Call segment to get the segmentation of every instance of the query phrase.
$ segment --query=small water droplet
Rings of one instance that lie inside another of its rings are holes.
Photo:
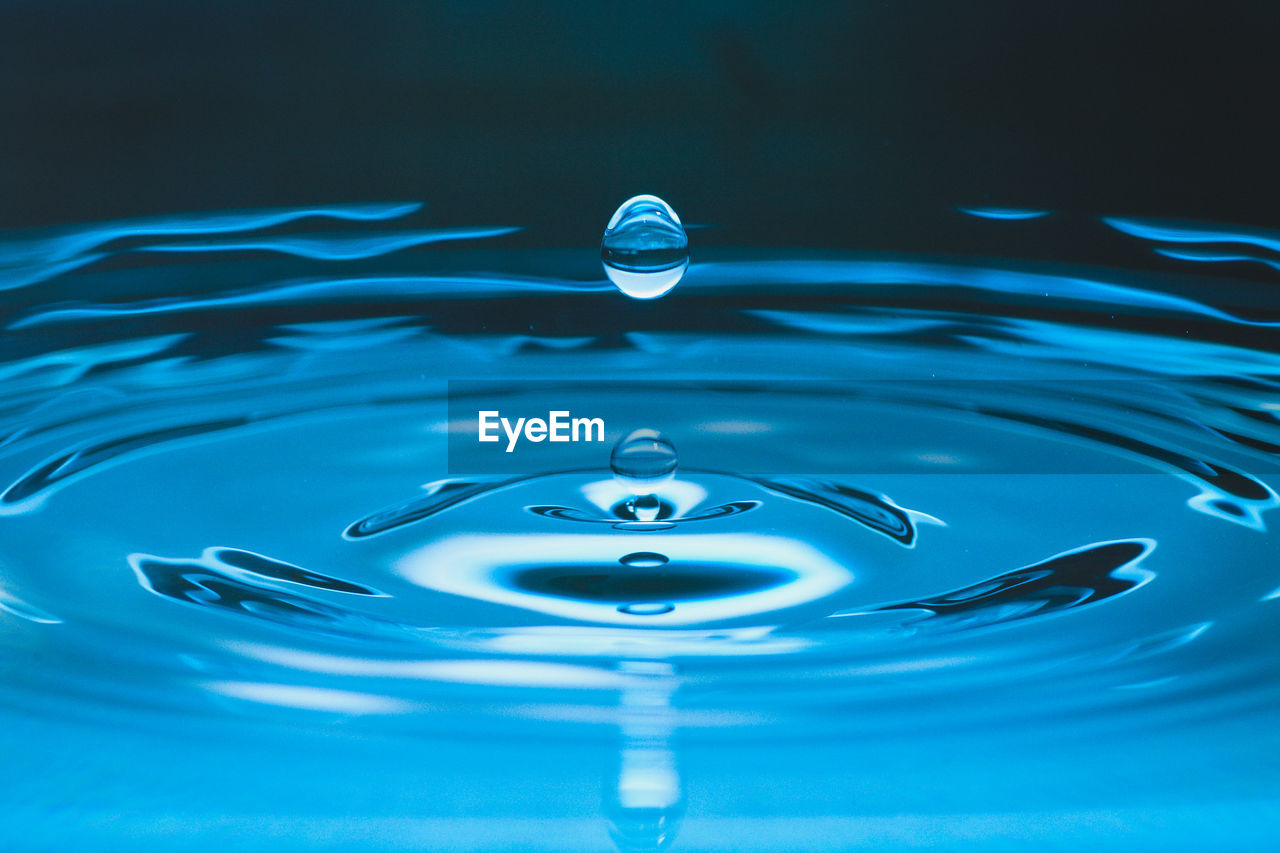
[[[676,608],[673,604],[665,602],[641,602],[621,605],[616,609],[620,612],[635,615],[659,615],[672,612]]]
[[[662,566],[669,562],[668,558],[662,554],[654,552],[635,552],[621,557],[619,561],[623,565],[634,568],[654,568]]]
[[[634,495],[651,495],[672,479],[678,462],[676,450],[671,442],[654,429],[638,429],[623,438],[613,449],[610,460],[610,466],[618,482]],[[655,500],[654,509],[656,518],[657,501]]]
[[[667,293],[680,281],[689,263],[688,238],[678,215],[665,201],[653,195],[639,195],[627,200],[615,211],[606,228],[601,245],[602,262],[607,276],[621,292],[635,299],[654,299]]]
[[[654,495],[640,495],[628,503],[628,508],[635,520],[642,522],[651,522],[657,520],[661,507],[661,501]]]

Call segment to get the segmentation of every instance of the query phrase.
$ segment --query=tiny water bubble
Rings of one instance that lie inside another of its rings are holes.
[[[606,275],[621,292],[635,299],[653,299],[665,295],[680,281],[689,264],[689,247],[687,234],[677,214],[664,200],[652,195],[638,195],[623,202],[611,217],[602,239],[601,256]]]
[[[617,482],[635,496],[652,495],[664,485],[672,480],[678,463],[677,453],[673,444],[657,430],[639,428],[620,440],[611,453],[610,466]],[[656,518],[657,503],[655,499],[653,503]]]
[[[656,521],[661,509],[661,501],[654,495],[639,495],[627,504],[627,508],[636,521],[649,522]]]

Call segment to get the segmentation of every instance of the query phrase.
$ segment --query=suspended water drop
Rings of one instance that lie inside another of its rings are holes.
[[[664,555],[654,552],[635,552],[621,557],[619,561],[623,565],[634,568],[656,568],[664,565],[669,562],[668,558]]]
[[[678,462],[676,450],[671,442],[654,429],[638,429],[623,438],[614,448],[611,454],[610,465],[617,481],[633,495],[651,495],[672,479]]]
[[[669,613],[675,610],[675,605],[665,602],[642,602],[621,605],[617,608],[619,612],[635,615],[659,615]]]
[[[653,195],[639,195],[627,200],[615,211],[606,228],[601,245],[602,262],[607,276],[621,292],[635,299],[654,299],[667,293],[680,281],[689,263],[688,238],[677,214],[665,201]]]

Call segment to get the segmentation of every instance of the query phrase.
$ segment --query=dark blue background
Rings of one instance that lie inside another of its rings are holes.
[[[663,194],[690,220],[728,225],[719,242],[918,249],[965,242],[941,217],[955,205],[991,203],[1081,212],[1172,216],[1266,225],[1276,223],[1280,12],[1273,2],[860,2],[803,4],[644,2],[553,3],[281,2],[176,3],[168,0],[20,2],[0,4],[0,227],[206,209],[398,198],[427,200],[436,223],[523,223],[543,245],[590,243],[617,202],[636,191]]]

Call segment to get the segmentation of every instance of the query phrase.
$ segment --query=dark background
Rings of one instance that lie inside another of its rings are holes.
[[[690,221],[731,225],[720,239],[789,245],[928,247],[932,218],[971,204],[1039,207],[1088,215],[1114,213],[1280,226],[1277,181],[1280,5],[1273,2],[847,2],[841,3],[517,2],[225,2],[25,0],[0,4],[0,228],[195,210],[391,199],[424,199],[435,223],[532,225],[545,243],[590,243],[617,202],[636,191],[662,194]]]

